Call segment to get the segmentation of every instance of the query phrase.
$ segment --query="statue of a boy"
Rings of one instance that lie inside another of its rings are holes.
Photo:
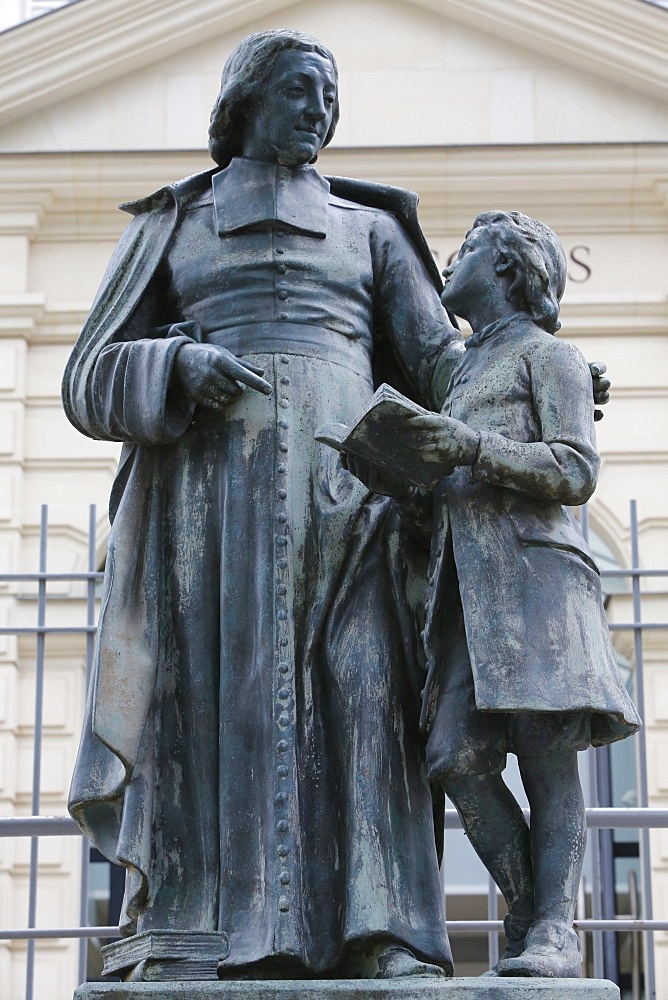
[[[444,273],[443,304],[473,326],[464,355],[452,377],[441,413],[410,418],[399,432],[409,434],[422,460],[429,459],[444,475],[435,492],[425,640],[428,670],[422,713],[429,779],[444,788],[461,816],[466,833],[508,902],[507,949],[491,975],[570,977],[581,976],[579,941],[572,927],[586,841],[585,813],[577,766],[577,751],[621,739],[637,731],[640,721],[623,684],[606,628],[597,567],[569,506],[586,503],[594,491],[600,462],[596,449],[590,371],[578,349],[555,337],[566,272],[564,252],[554,232],[519,212],[488,212],[477,217],[454,263]],[[531,809],[531,827],[501,777],[508,751],[516,754]]]

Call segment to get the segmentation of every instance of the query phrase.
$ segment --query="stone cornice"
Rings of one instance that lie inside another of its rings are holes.
[[[536,52],[657,98],[665,98],[668,92],[668,11],[636,0],[505,0],[410,0],[415,6],[429,10]]]
[[[435,188],[456,182],[459,190],[476,187],[494,177],[522,180],[528,178],[531,186],[541,179],[544,186],[557,185],[562,187],[576,177],[592,187],[627,189],[634,182],[642,186],[650,176],[664,198],[668,193],[668,142],[657,143],[506,145],[410,146],[373,148],[333,146],[322,152],[317,165],[323,173],[340,174],[355,168],[357,177],[398,184],[401,178],[414,179],[417,185],[426,181]],[[0,153],[0,204],[7,193],[16,192],[13,203],[51,208],[53,194],[59,198],[76,182],[77,204],[88,195],[97,198],[105,191],[116,197],[119,183],[134,190],[136,196],[194,172],[208,170],[212,165],[207,153],[203,151],[131,151],[56,153]]]
[[[38,18],[0,34],[0,125],[168,57],[173,53],[220,34],[232,33],[295,5],[293,0],[160,0],[80,0],[45,17]],[[413,5],[557,59],[659,99],[668,97],[668,11],[632,0],[504,0],[406,0]]]
[[[591,233],[625,230],[664,232],[668,229],[667,143],[584,146],[488,146],[327,149],[318,163],[324,172],[380,181],[415,189],[421,196],[420,216],[433,238],[463,231],[476,213],[484,208],[514,205],[531,214],[540,214],[565,234],[577,227]],[[128,220],[116,207],[119,202],[142,196],[166,183],[210,166],[206,152],[166,152],[139,153],[0,154],[0,231],[4,214],[8,227],[17,224],[16,213],[36,212],[40,218],[39,233],[28,227],[34,239],[115,240]]]
[[[0,124],[34,111],[166,58],[171,54],[211,38],[212,34],[227,33],[294,4],[294,0],[186,0],[80,0],[45,17],[34,19],[0,35]]]

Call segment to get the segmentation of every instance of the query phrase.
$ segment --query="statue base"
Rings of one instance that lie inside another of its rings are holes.
[[[436,979],[429,977],[408,977],[392,980],[325,980],[281,981],[163,982],[93,983],[80,986],[74,993],[74,1000],[620,1000],[619,988],[611,982],[604,980],[516,978],[470,978]]]

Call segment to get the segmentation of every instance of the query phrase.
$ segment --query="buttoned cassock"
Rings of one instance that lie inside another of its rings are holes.
[[[224,172],[196,179],[144,202],[110,268],[65,376],[64,396],[69,418],[87,435],[126,441],[111,504],[113,520],[95,660],[95,679],[70,798],[71,812],[105,855],[128,866],[125,932],[169,927],[224,931],[230,942],[230,966],[278,955],[295,957],[314,973],[335,969],[353,947],[390,937],[432,961],[450,967],[435,850],[431,800],[417,735],[421,681],[416,668],[416,642],[405,590],[416,557],[389,500],[372,495],[341,466],[337,453],[314,440],[314,428],[329,421],[351,422],[373,392],[372,365],[390,357],[397,377],[426,403],[448,363],[443,350],[458,350],[425,265],[403,227],[390,213],[335,196],[317,172],[235,159]],[[270,397],[248,389],[221,411],[196,409],[169,387],[177,347],[194,339],[217,344],[262,366],[274,392]]]
[[[610,642],[596,563],[569,505],[584,503],[594,490],[599,467],[594,428],[590,372],[578,349],[535,326],[524,314],[516,314],[472,336],[448,388],[442,412],[465,423],[480,433],[480,448],[473,466],[462,466],[443,479],[436,491],[427,619],[425,634],[429,673],[423,699],[422,726],[426,729],[438,699],[442,600],[447,584],[449,542],[454,554],[478,710],[495,712],[555,712],[584,710],[592,712],[592,743],[597,746],[635,733],[640,721],[625,689]]]

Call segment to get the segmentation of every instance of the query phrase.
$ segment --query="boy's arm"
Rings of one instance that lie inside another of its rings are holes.
[[[546,342],[529,356],[530,377],[534,411],[541,433],[541,440],[536,442],[517,442],[491,432],[481,432],[478,452],[472,467],[473,478],[565,504],[576,505],[587,502],[595,489],[600,463],[596,447],[590,371],[584,358],[575,346],[555,339]]]

